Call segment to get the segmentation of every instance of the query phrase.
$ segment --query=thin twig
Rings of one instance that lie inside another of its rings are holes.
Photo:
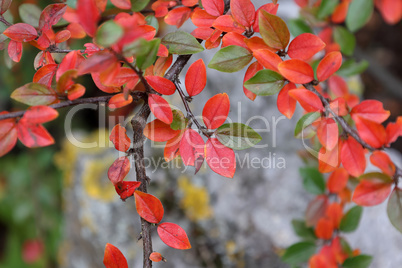
[[[7,26],[9,27],[13,25],[7,21],[4,17],[0,15],[0,22],[1,22]]]

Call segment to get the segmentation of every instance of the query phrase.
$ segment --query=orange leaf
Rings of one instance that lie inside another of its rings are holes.
[[[275,53],[271,51],[268,49],[256,49],[258,50],[253,50],[253,55],[257,60],[264,68],[272,70],[278,72],[278,66],[281,62],[282,64],[282,59]]]
[[[111,3],[115,6],[121,9],[131,9],[131,1],[129,0],[111,0]]]
[[[58,67],[58,64],[47,64],[39,69],[35,74],[33,78],[33,82],[43,84],[49,87],[51,87],[52,81]]]
[[[177,28],[180,28],[187,19],[190,18],[191,13],[191,9],[187,7],[179,7],[169,11],[169,12],[167,16],[166,16],[164,20],[167,24],[172,25],[176,25]]]
[[[337,24],[340,24],[344,22],[346,18],[350,2],[351,1],[341,1],[343,2],[339,3],[333,12],[331,16],[332,23],[333,22]]]
[[[95,35],[97,29],[97,25],[101,17],[98,9],[96,5],[95,0],[78,0],[77,3],[76,10],[78,18],[80,24],[88,35],[92,37]]]
[[[288,92],[289,96],[293,98],[298,101],[305,111],[308,112],[322,111],[324,108],[321,101],[318,96],[314,93],[306,89],[293,89]]]
[[[179,155],[180,142],[182,137],[183,132],[180,132],[180,134],[167,141],[167,142],[164,149],[164,158],[166,162],[169,162],[175,158]]]
[[[379,9],[384,19],[387,23],[392,25],[397,23],[401,20],[402,16],[402,1],[400,0],[381,0],[379,5]]]
[[[12,25],[6,29],[3,33],[4,35],[8,37],[12,40],[19,42],[28,42],[34,40],[38,35],[36,29],[32,26],[28,24],[24,23],[18,23],[13,25]]]
[[[331,220],[332,222],[333,227],[337,229],[338,228],[339,228],[340,223],[343,216],[343,210],[342,206],[338,203],[333,203],[329,205],[326,211],[326,214],[327,218]]]
[[[161,201],[153,195],[142,192],[137,190],[134,194],[136,205],[136,209],[139,215],[148,222],[157,224],[158,223],[162,220],[164,214],[164,210]]]
[[[250,39],[246,38],[244,40],[249,49],[253,51],[255,50],[262,49],[267,49],[271,51],[272,52],[276,52],[277,50],[270,47],[265,43],[263,39],[259,37],[254,36]]]
[[[204,63],[202,59],[199,59],[190,66],[186,74],[185,79],[185,84],[187,92],[190,97],[197,95],[205,88],[207,80],[206,68]]]
[[[225,5],[225,4],[224,0],[201,0],[202,5],[203,7],[210,15],[218,17],[224,13]]]
[[[107,242],[105,249],[104,259],[103,262],[106,268],[128,268],[128,264],[126,259],[119,249],[113,245],[108,243]]]
[[[128,137],[126,133],[126,129],[119,124],[118,124],[114,126],[109,137],[110,141],[112,141],[115,147],[118,151],[125,152],[130,148],[131,142],[130,138]]]
[[[100,80],[100,74],[98,73],[92,73],[91,75],[94,82],[97,88],[106,93],[115,93],[120,92],[120,88],[119,87],[107,86],[103,85],[101,81]]]
[[[355,122],[357,131],[358,131],[360,137],[371,146],[375,148],[379,148],[383,146],[386,142],[387,138],[387,135],[384,127],[380,124],[366,119],[358,116],[353,116],[353,118]]]
[[[338,126],[334,119],[330,118],[326,118],[322,120],[321,120],[317,128],[317,136],[321,144],[326,148],[330,150],[331,150],[337,145],[339,137],[339,131]]]
[[[115,189],[118,195],[120,196],[121,200],[125,201],[128,198],[134,195],[135,190],[139,187],[141,183],[137,181],[123,181],[116,184],[115,185]]]
[[[390,195],[391,191],[392,182],[390,183],[386,183],[380,180],[362,180],[357,186],[353,194],[352,201],[361,206],[374,206],[384,202],[386,198]]]
[[[198,132],[192,129],[186,129],[181,140],[179,148],[183,163],[188,166],[188,165],[193,166],[199,162],[203,161],[204,157],[204,145],[205,145],[204,141]]]
[[[330,102],[330,108],[336,115],[341,116],[345,116],[349,113],[347,107],[345,99],[341,97],[340,97]],[[331,113],[329,116],[332,117],[333,117]]]
[[[158,252],[152,252],[149,257],[150,260],[154,262],[159,262],[164,260],[163,256]]]
[[[245,30],[244,26],[243,26],[234,20],[232,16],[228,15],[222,15],[215,20],[212,26],[224,32],[235,32],[241,34],[245,31]]]
[[[158,225],[157,230],[159,236],[164,243],[172,248],[185,250],[186,249],[190,249],[191,247],[189,240],[186,233],[185,232],[179,225],[173,223],[169,223],[165,222]]]
[[[83,85],[79,84],[74,84],[70,87],[69,88],[67,94],[69,95],[67,96],[68,100],[73,100],[77,99],[81,97],[85,94],[85,87]]]
[[[254,101],[257,95],[246,88],[244,87],[244,83],[251,78],[259,71],[263,69],[263,67],[260,63],[256,62],[253,62],[248,68],[245,74],[243,81],[243,90],[246,97],[253,101]]]
[[[9,119],[1,120],[0,123],[0,157],[8,153],[15,145],[17,141],[17,127],[15,119],[11,118]],[[0,114],[5,114],[8,112],[1,112]]]
[[[279,64],[278,67],[279,72],[287,79],[292,82],[298,84],[305,84],[310,82],[314,80],[314,72],[311,66],[307,63],[301,60],[296,59],[292,59],[290,60],[284,61]]]
[[[384,110],[383,107],[383,103],[379,101],[375,100],[364,100],[359,104],[353,107],[353,108],[350,114],[354,119],[354,116],[358,115],[358,116],[377,123],[381,123],[383,122],[389,117],[390,113],[388,110]]]
[[[19,62],[22,56],[22,53],[23,47],[21,42],[13,41],[15,40],[10,40],[9,44],[8,45],[8,49],[7,51],[10,58],[12,60],[15,62]]]
[[[115,109],[123,107],[129,104],[133,101],[133,99],[131,95],[128,95],[128,97],[126,100],[123,93],[120,93],[115,95],[109,100],[108,105],[110,109]]]
[[[222,93],[214,96],[207,101],[204,107],[202,112],[203,120],[205,124],[208,129],[215,129],[222,125],[225,122],[230,110],[230,103],[228,95],[226,93]]]
[[[349,173],[343,168],[337,168],[336,170],[332,172],[328,179],[327,183],[327,187],[330,193],[338,193],[344,189],[347,185],[347,184],[349,177]]]
[[[392,177],[395,173],[396,168],[395,167],[394,163],[391,160],[387,153],[386,153],[382,151],[375,151],[371,154],[370,158],[370,162],[375,166],[381,169],[381,171],[388,175]]]
[[[324,147],[321,148],[319,152],[318,158],[319,164],[319,171],[322,173],[326,173],[334,171],[337,167],[339,167],[341,160],[340,155],[341,157],[341,142],[338,142],[338,146],[335,146],[333,150],[328,150]]]
[[[290,89],[291,90],[296,88],[296,85],[292,83],[288,83],[288,84],[284,86],[280,92],[279,92],[277,100],[277,106],[279,111],[289,119],[293,116],[296,106],[296,101],[295,99],[290,97],[288,93]]]
[[[321,218],[318,222],[315,231],[315,233],[317,237],[325,240],[331,239],[334,229],[333,223],[329,219],[325,218]]]
[[[176,89],[176,87],[173,82],[163,77],[157,76],[146,76],[145,78],[151,87],[156,91],[161,94],[166,95],[171,95],[175,93]]]
[[[236,168],[236,163],[235,154],[233,150],[227,147],[222,144],[215,138],[209,138],[205,146],[205,154],[206,161],[209,166],[212,170],[220,175],[225,176],[223,177],[233,178]]]
[[[339,51],[335,51],[327,54],[320,62],[317,67],[317,79],[320,81],[324,81],[326,80],[338,70],[342,64],[342,55]]]
[[[232,15],[236,21],[240,23],[242,25],[247,28],[249,28],[253,25],[255,18],[255,8],[253,4],[250,0],[231,0],[230,3],[230,8]]]
[[[232,45],[243,47],[249,50],[248,46],[246,45],[245,38],[242,34],[232,32],[225,34],[222,39],[222,48],[225,47]]]
[[[32,106],[26,111],[21,120],[23,119],[30,123],[31,124],[39,124],[51,121],[58,117],[58,112],[54,109],[50,107],[46,106]]]
[[[122,182],[131,169],[129,157],[124,156],[115,160],[108,170],[108,176],[109,180],[114,184],[112,185],[116,185],[121,182]]]
[[[164,142],[169,140],[173,138],[179,134],[181,130],[174,130],[170,128],[170,124],[167,124],[158,119],[155,120],[147,124],[144,129],[144,135],[149,139],[153,141],[160,142]]]
[[[328,86],[331,92],[337,97],[343,97],[349,93],[348,85],[342,77],[336,75],[332,75],[328,80]]]
[[[64,57],[57,70],[56,75],[56,81],[58,81],[63,74],[67,71],[74,69],[77,69],[84,60],[84,57],[78,53],[80,52],[78,51],[71,51]]]
[[[293,58],[293,59],[308,60],[321,50],[325,48],[325,43],[317,36],[313,34],[309,33],[303,33],[292,40],[292,41],[289,45],[288,49],[288,53],[289,57]]]
[[[201,9],[197,9],[192,13],[191,18],[191,19],[194,25],[200,28],[207,28],[212,27],[213,22],[214,22],[217,17],[215,16],[210,15],[206,10]]]
[[[389,146],[389,145],[397,140],[399,136],[402,136],[402,116],[400,116],[396,119],[398,120],[394,123],[392,122],[388,123],[387,128],[386,126],[387,140],[387,146]]]
[[[341,160],[342,164],[349,173],[351,175],[355,177],[362,175],[366,167],[365,151],[361,145],[360,145],[354,138],[350,137],[344,141],[342,146],[341,153]]]
[[[158,95],[154,94],[149,94],[148,98],[148,102],[150,109],[156,118],[167,124],[171,124],[173,120],[173,114],[169,104],[164,98]]]
[[[185,6],[191,7],[197,4],[198,4],[198,0],[182,0],[182,4]]]

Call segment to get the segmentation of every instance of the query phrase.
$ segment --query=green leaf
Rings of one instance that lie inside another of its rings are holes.
[[[359,206],[354,206],[356,207],[351,208],[342,218],[340,225],[340,230],[344,232],[351,232],[356,230],[359,224],[363,210],[363,208]]]
[[[155,16],[152,15],[148,15],[145,19],[148,25],[149,25],[155,28],[156,32],[157,33],[159,29],[159,23]]]
[[[372,256],[366,255],[358,255],[360,256],[351,257],[347,258],[342,265],[343,268],[368,268],[372,261]]]
[[[139,53],[136,58],[136,65],[142,70],[144,70],[150,66],[155,62],[161,41],[159,38],[155,38],[154,40],[148,41],[145,40],[145,44],[144,42],[143,47],[142,53]]]
[[[179,31],[175,32],[169,33],[163,37],[162,42],[168,49],[171,54],[176,54],[183,55],[194,54],[200,52],[202,52],[204,49],[197,40],[197,39],[190,34],[182,31]]]
[[[262,140],[261,136],[250,127],[244,124],[238,123],[228,123],[221,126],[216,130],[215,134],[218,139],[221,143],[227,147],[237,150],[243,150],[252,147],[256,144]]]
[[[357,179],[362,180],[380,180],[386,183],[389,183],[393,181],[393,180],[389,175],[379,172],[370,172],[362,175]]]
[[[374,10],[374,1],[372,0],[354,0],[350,3],[349,7],[345,22],[348,29],[352,32],[354,32],[363,27],[369,20]]]
[[[316,240],[317,238],[315,234],[314,229],[311,227],[307,227],[305,221],[303,220],[292,220],[292,223],[291,221],[294,230],[297,235],[302,238],[308,240]]]
[[[398,188],[395,188],[391,194],[389,200],[388,199],[387,211],[388,217],[393,226],[400,232],[402,233],[402,190]]]
[[[342,63],[342,65],[338,71],[337,72],[338,75],[343,76],[352,76],[363,73],[369,66],[369,62],[365,60],[363,60],[358,63],[356,62],[352,59],[348,59]]]
[[[318,10],[317,14],[317,18],[321,20],[332,14],[336,7],[339,3],[339,0],[322,0],[322,1]]]
[[[236,72],[242,69],[252,60],[253,56],[248,50],[242,47],[238,46],[231,45],[223,48],[218,51],[214,56],[208,65],[209,68],[215,69],[222,72],[227,72],[229,73]]]
[[[259,15],[259,25],[260,33],[265,43],[269,46],[278,50],[282,49],[286,49],[290,39],[290,35],[289,30],[285,22],[279,17],[271,14],[261,9]]]
[[[132,9],[134,12],[138,12],[142,10],[147,6],[150,1],[151,0],[131,0],[132,5]]]
[[[335,42],[339,44],[341,49],[341,52],[348,56],[352,55],[354,51],[356,43],[355,36],[349,31],[345,28],[341,26],[337,26],[334,30],[333,34]]]
[[[290,33],[295,37],[301,34],[306,33],[313,33],[312,29],[311,28],[305,21],[306,20],[298,19],[291,19],[289,20],[288,21],[288,25]]]
[[[249,90],[259,96],[267,96],[277,94],[282,88],[285,82],[283,77],[278,73],[271,70],[265,69],[259,71],[251,78],[244,83],[244,86]]]
[[[170,125],[171,129],[176,130],[180,130],[185,128],[187,124],[187,120],[184,115],[180,110],[172,110],[173,116],[173,120],[171,124]]]
[[[42,12],[40,8],[33,4],[21,4],[19,7],[19,13],[20,17],[23,22],[31,25],[36,28],[39,24],[39,20],[41,13]]]
[[[302,131],[307,127],[310,125],[320,117],[322,115],[318,112],[310,112],[312,113],[308,113],[302,116],[296,124],[294,135],[296,137],[301,137]]]
[[[318,170],[318,169],[311,167],[308,167],[304,168],[300,168],[299,171],[303,179],[303,185],[306,191],[310,193],[318,195],[320,194],[324,194],[325,192],[325,181],[323,176]]]
[[[15,90],[11,93],[11,98],[22,103],[32,106],[41,105],[48,105],[52,103],[57,100],[57,96],[53,89],[49,88],[43,84],[35,83],[29,83]]]
[[[96,43],[104,47],[109,47],[114,44],[123,36],[124,32],[124,31],[121,26],[112,20],[109,20],[102,24],[98,29],[96,33]]]
[[[291,265],[296,265],[308,261],[310,257],[314,254],[316,250],[316,246],[314,242],[299,242],[289,247],[286,251],[282,257],[282,260],[287,263]]]

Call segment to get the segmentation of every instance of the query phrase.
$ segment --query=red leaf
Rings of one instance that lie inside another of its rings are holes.
[[[10,40],[9,44],[8,45],[8,54],[11,60],[12,60],[15,62],[19,62],[22,56],[22,53],[23,47],[21,42],[13,41],[15,40]]]
[[[344,22],[346,18],[350,1],[341,1],[343,2],[339,3],[333,12],[331,16],[332,23],[333,22],[337,24],[340,24]]]
[[[357,186],[353,194],[352,201],[361,206],[374,206],[379,204],[383,202],[390,195],[392,183],[386,183],[380,180],[362,180]]]
[[[96,53],[81,63],[78,68],[78,74],[80,75],[88,73],[99,72],[106,70],[111,66],[117,62],[116,58],[111,52],[107,51],[101,51],[97,53]]]
[[[188,166],[194,166],[196,162],[200,159],[204,159],[204,148],[205,144],[203,139],[202,138],[199,133],[192,129],[186,129],[181,140],[179,148],[183,163]]]
[[[348,86],[344,79],[341,77],[336,75],[332,75],[329,79],[328,82],[328,86],[331,92],[337,97],[343,97],[348,94],[349,94]]]
[[[258,50],[253,50],[253,55],[257,60],[264,68],[272,70],[276,72],[278,72],[278,66],[282,61],[282,60],[277,54],[273,52],[268,49],[256,49]]]
[[[47,64],[39,69],[35,74],[33,78],[33,82],[43,84],[49,87],[51,87],[52,81],[58,67],[58,64]]]
[[[162,220],[164,214],[164,210],[161,201],[153,195],[142,192],[137,190],[134,194],[136,205],[136,209],[139,215],[148,222],[157,224],[158,223]]]
[[[383,122],[389,117],[390,113],[388,110],[384,110],[382,102],[375,100],[364,100],[359,104],[353,107],[353,108],[350,114],[351,114],[353,118],[357,115],[361,117],[374,122],[381,123]]]
[[[150,260],[154,262],[159,262],[164,260],[163,256],[158,252],[152,252],[149,257]]]
[[[0,15],[4,14],[8,9],[12,1],[13,0],[1,0],[0,3]]]
[[[121,9],[131,9],[131,1],[129,0],[111,0],[111,3],[115,6]]]
[[[169,104],[164,98],[158,95],[154,94],[149,94],[148,98],[148,102],[150,109],[156,118],[167,124],[171,124],[173,120],[173,114]]]
[[[131,145],[131,141],[129,137],[128,137],[126,133],[126,129],[119,124],[118,124],[114,126],[112,130],[109,138],[113,143],[118,151],[125,152],[129,149]]]
[[[95,0],[78,0],[77,3],[76,10],[78,18],[80,24],[84,29],[87,34],[92,37],[95,35],[97,29],[97,25],[101,17],[99,11],[95,2]]]
[[[325,48],[325,43],[317,36],[313,34],[309,33],[303,33],[292,40],[292,41],[289,45],[287,54],[288,53],[289,57],[294,58],[292,59],[308,60],[321,50]]]
[[[42,147],[54,144],[54,140],[52,137],[42,125],[38,124],[31,124],[26,120],[21,119],[18,123],[18,137],[21,142],[26,146],[30,148]]]
[[[377,2],[379,2],[379,9],[384,19],[387,23],[392,25],[397,23],[401,20],[402,16],[402,1],[398,0],[382,0]]]
[[[185,79],[185,84],[187,92],[190,97],[197,95],[205,88],[207,80],[206,68],[204,63],[202,59],[199,59],[190,66],[186,74]]]
[[[334,119],[330,118],[326,118],[322,120],[321,120],[317,128],[317,137],[322,145],[329,150],[331,150],[337,145],[339,137],[339,131],[338,126]]]
[[[129,172],[131,168],[130,161],[128,157],[124,156],[115,160],[108,170],[108,177],[111,182],[115,185],[123,181],[126,176]]]
[[[342,55],[339,51],[335,51],[329,53],[322,59],[318,65],[317,70],[317,79],[320,81],[324,81],[326,80],[338,70],[342,64]]]
[[[243,89],[244,93],[250,100],[254,101],[257,95],[246,88],[244,87],[244,83],[251,78],[259,71],[263,69],[263,67],[260,63],[256,62],[253,62],[248,68],[245,74],[243,81]]]
[[[167,16],[166,16],[164,20],[167,24],[171,25],[175,25],[178,28],[180,28],[187,19],[190,18],[191,13],[191,9],[187,7],[179,7],[169,11],[169,12]]]
[[[374,151],[370,157],[370,162],[375,166],[381,169],[381,171],[388,175],[392,177],[395,173],[396,168],[395,167],[394,163],[391,160],[389,156],[385,152],[381,151]]]
[[[285,49],[289,43],[290,37],[290,33],[286,24],[280,17],[273,15],[269,13],[264,10],[260,10],[259,15],[259,30],[262,37],[266,44],[271,47],[277,50]]]
[[[216,18],[216,16],[213,16],[206,12],[208,11],[201,9],[197,9],[192,13],[191,18],[191,19],[194,25],[200,28],[204,28],[209,29],[207,28],[212,27],[212,25]]]
[[[315,233],[318,238],[326,240],[331,239],[334,229],[334,227],[330,219],[326,218],[322,218],[318,220],[317,225],[315,231]]]
[[[232,16],[228,15],[222,15],[215,20],[212,26],[215,28],[220,30],[224,32],[235,32],[241,34],[245,31],[244,26],[243,26],[234,20]]]
[[[399,136],[402,136],[402,116],[400,116],[396,119],[398,120],[394,123],[392,122],[388,123],[387,128],[386,126],[387,140],[387,146],[389,146],[389,145],[397,140]]]
[[[347,184],[349,177],[349,173],[343,168],[337,168],[336,170],[332,172],[328,179],[327,183],[327,187],[330,193],[338,193],[342,191],[347,185]]]
[[[24,23],[18,23],[13,25],[12,25],[6,29],[3,33],[5,35],[11,39],[15,41],[22,42],[28,42],[34,40],[38,35],[36,29],[32,26],[28,24]]]
[[[103,262],[106,268],[128,268],[128,264],[126,259],[119,249],[113,245],[108,243],[107,243],[105,248],[105,252]]]
[[[23,116],[22,119],[29,121],[30,124],[40,124],[51,121],[58,117],[58,112],[54,109],[50,107],[46,106],[33,106],[28,109]]]
[[[63,59],[56,73],[56,81],[58,81],[63,74],[67,71],[74,69],[78,69],[78,68],[84,60],[84,58],[79,52],[79,51],[74,50],[76,51],[69,52]]]
[[[324,195],[319,195],[313,200],[309,203],[305,214],[306,222],[306,224],[308,227],[316,225],[319,219],[325,216],[326,211],[328,206],[328,197]]]
[[[71,37],[71,32],[68,30],[63,30],[59,32],[58,32],[55,37],[55,42],[58,43],[62,43],[70,39]]]
[[[182,0],[182,4],[185,6],[189,7],[196,6],[194,5],[198,4],[198,0]]]
[[[175,93],[176,89],[176,87],[173,82],[163,77],[157,76],[147,76],[145,77],[150,86],[156,91],[161,94],[166,95],[171,95]]]
[[[287,83],[289,84],[285,85],[279,93],[277,99],[277,106],[279,111],[289,119],[293,116],[296,106],[296,100],[288,95],[289,91],[290,90],[295,89],[296,85],[292,83]]]
[[[293,89],[288,92],[289,96],[290,96],[299,102],[300,104],[306,112],[309,112],[322,111],[324,108],[321,101],[318,96],[314,93],[306,89]]]
[[[52,4],[50,5],[49,5],[43,10],[39,19],[39,28],[42,32],[46,32],[47,31],[61,19],[67,8],[67,4]]]
[[[259,14],[261,10],[263,10],[273,15],[276,15],[277,13],[278,7],[279,9],[279,4],[273,3],[269,3],[260,7],[256,12],[256,18],[253,25],[253,31],[255,32],[259,32]]]
[[[250,28],[253,24],[255,20],[255,8],[253,4],[250,0],[231,0],[230,3],[230,9],[235,20],[245,27]]]
[[[129,94],[127,99],[125,99],[124,93],[120,93],[115,95],[109,100],[108,105],[110,109],[115,109],[123,107],[130,104],[133,100],[132,96],[130,95]]]
[[[223,15],[225,7],[225,3],[224,0],[201,0],[202,5],[206,12],[208,12],[210,15],[218,17],[218,16]]]
[[[137,181],[122,181],[124,182],[119,182],[115,185],[115,189],[117,193],[124,202],[127,198],[128,198],[134,195],[135,190],[139,187],[141,183]]]
[[[245,41],[245,37],[241,34],[233,32],[231,32],[226,34],[225,34],[222,39],[222,48],[225,47],[232,45],[243,47],[249,50],[249,49]]]
[[[77,99],[81,97],[85,94],[85,87],[83,85],[79,84],[74,84],[70,87],[69,88],[67,94],[68,100],[73,100]]]
[[[358,116],[353,116],[353,118],[355,122],[357,131],[358,131],[360,137],[371,146],[375,148],[379,148],[383,146],[386,142],[387,138],[387,135],[384,127],[380,124],[366,119]]]
[[[222,125],[225,122],[230,110],[230,103],[228,95],[226,93],[222,93],[214,96],[207,101],[204,107],[202,112],[203,120],[208,129],[215,129]]]
[[[292,82],[298,84],[305,84],[310,82],[314,80],[314,72],[311,66],[307,63],[303,61],[296,59],[290,59],[292,60],[287,60],[282,62],[278,65],[278,69],[281,74],[287,79]]]
[[[144,135],[149,139],[153,141],[160,142],[164,142],[169,140],[173,138],[179,134],[181,130],[174,130],[170,128],[170,124],[167,124],[157,119],[147,124],[144,129]]]
[[[180,142],[183,134],[183,132],[180,132],[180,134],[169,140],[167,142],[164,149],[164,158],[166,162],[169,162],[175,158],[179,155]]]
[[[22,250],[22,258],[26,264],[33,264],[39,260],[43,255],[44,251],[44,245],[41,239],[33,239],[31,240],[27,240],[23,243]]]
[[[341,151],[341,160],[342,164],[349,173],[351,175],[355,177],[362,175],[366,167],[365,153],[363,148],[354,138],[350,137],[344,141]]]
[[[176,249],[190,249],[191,247],[189,240],[186,233],[185,232],[179,225],[172,223],[166,223],[166,222],[158,225],[157,231],[159,236],[164,243],[169,246]]]
[[[222,144],[215,138],[211,138],[206,142],[205,149],[205,155],[206,161],[209,166],[212,170],[220,175],[225,176],[223,177],[233,178],[236,168],[236,163],[235,154],[233,150],[227,147]]]
[[[17,127],[15,119],[10,119],[1,120],[0,123],[0,157],[8,153],[15,145],[17,141]],[[5,114],[8,112],[1,112],[0,114]]]
[[[334,171],[340,165],[341,161],[340,157],[341,155],[341,151],[342,145],[341,147],[341,142],[338,142],[338,146],[335,146],[333,150],[328,150],[324,147],[321,148],[319,152],[318,158],[319,164],[319,171],[322,173],[326,173]]]
[[[251,39],[245,38],[244,40],[249,49],[253,51],[260,49],[267,49],[271,51],[272,52],[276,52],[277,50],[270,47],[266,44],[262,38],[255,36],[254,35]]]
[[[100,74],[98,73],[92,73],[91,75],[94,82],[97,88],[106,93],[116,93],[120,91],[120,89],[121,88],[117,87],[106,86],[102,84],[99,77],[100,77]]]

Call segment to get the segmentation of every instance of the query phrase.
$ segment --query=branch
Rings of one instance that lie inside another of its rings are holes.
[[[13,25],[7,21],[1,14],[0,16],[0,22],[1,22],[7,26],[9,27]]]

